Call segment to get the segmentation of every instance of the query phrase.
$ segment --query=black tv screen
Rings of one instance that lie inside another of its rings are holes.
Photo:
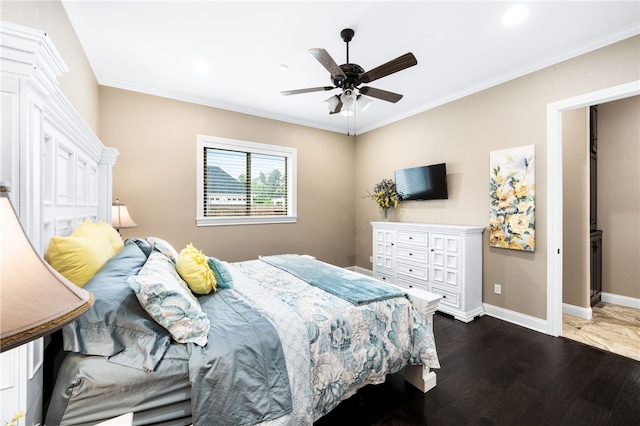
[[[395,180],[397,192],[401,195],[402,200],[419,200],[448,199],[446,163],[403,169],[395,171]]]

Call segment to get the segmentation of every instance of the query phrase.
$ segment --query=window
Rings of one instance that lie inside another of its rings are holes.
[[[297,150],[293,148],[200,135],[197,136],[197,166],[198,170],[197,209],[197,226],[275,223],[297,222],[296,193],[296,170]]]

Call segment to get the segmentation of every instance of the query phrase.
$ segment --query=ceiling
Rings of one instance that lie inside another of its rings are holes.
[[[530,9],[527,18],[517,26],[502,25],[503,14],[514,2],[488,1],[354,1],[350,2],[336,1],[117,1],[61,0],[100,84],[348,134],[360,134],[640,33],[640,1],[536,1],[522,2]],[[346,62],[346,48],[339,34],[343,28],[353,28],[355,35],[349,46],[349,60],[369,70],[410,51],[417,57],[417,65],[377,80],[367,85],[405,95],[397,104],[375,99],[366,111],[357,110],[354,116],[330,115],[324,100],[341,91],[317,92],[286,96],[279,94],[284,90],[332,85],[328,72],[309,52],[309,48],[325,48],[338,65]],[[211,70],[205,74],[196,73],[192,67],[195,60],[204,60]]]

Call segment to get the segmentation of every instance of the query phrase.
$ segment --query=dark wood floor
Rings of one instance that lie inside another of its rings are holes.
[[[486,316],[467,324],[454,320],[446,315],[436,314],[434,321],[436,344],[442,368],[437,371],[437,387],[424,395],[404,382],[400,375],[390,376],[385,384],[365,388],[317,422],[314,426],[345,425],[406,426],[411,425],[623,425],[640,425],[640,362],[604,351],[561,337],[553,337]]]

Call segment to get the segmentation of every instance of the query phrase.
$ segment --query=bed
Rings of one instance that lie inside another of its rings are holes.
[[[119,152],[103,145],[58,88],[57,79],[67,68],[46,33],[3,22],[1,48],[3,92],[1,157],[7,160],[0,171],[1,180],[13,183],[12,201],[20,207],[20,216],[31,242],[42,255],[48,254],[52,241],[72,237],[81,230],[111,234],[112,253],[102,249],[87,257],[94,266],[83,284],[96,298],[90,312],[68,325],[49,342],[30,342],[27,350],[4,353],[18,366],[18,385],[2,390],[3,394],[25,392],[31,396],[20,404],[33,424],[41,422],[40,402],[47,402],[46,424],[93,424],[133,411],[135,424],[221,424],[303,425],[312,423],[365,385],[384,381],[386,375],[404,371],[405,379],[425,392],[435,386],[438,363],[430,321],[438,298],[410,290],[408,295],[365,276],[298,255],[281,255],[308,270],[330,272],[332,278],[319,283],[317,274],[308,280],[273,257],[231,263],[205,256],[207,266],[217,279],[216,291],[196,297],[181,284],[182,276],[177,272],[176,249],[158,237],[130,238],[124,243],[109,226],[113,196],[112,171]],[[381,285],[387,287],[391,295],[377,294],[372,302],[353,300],[331,293],[348,281],[366,290]],[[172,282],[179,309],[164,309],[169,305],[150,301],[148,287],[156,282]],[[170,315],[195,310],[185,323]],[[65,350],[56,350],[58,340]]]
[[[180,275],[175,269],[175,259],[162,239],[127,239],[125,246],[84,286],[97,298],[91,312],[63,329],[65,356],[58,372],[45,424],[89,425],[128,412],[134,412],[134,424],[269,425],[310,425],[363,386],[384,382],[386,376],[411,366],[423,370],[439,367],[430,321],[410,301],[405,292],[360,274],[320,262],[308,256],[289,254],[233,263],[206,257],[217,280],[216,292],[195,298],[211,325],[207,333],[199,333],[198,315],[186,313],[195,323],[175,334],[165,329],[136,296],[130,284],[151,269],[155,273],[151,281],[180,281]],[[189,303],[166,299],[163,305],[186,307]],[[198,341],[198,335],[208,336],[208,342]],[[351,289],[344,294],[339,293],[346,287]],[[183,321],[177,317],[170,317],[171,321]],[[185,283],[173,283],[186,289]]]

